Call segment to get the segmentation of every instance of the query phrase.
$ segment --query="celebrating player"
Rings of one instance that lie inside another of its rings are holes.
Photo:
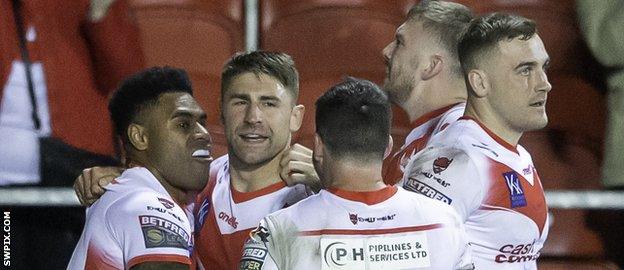
[[[474,20],[460,40],[459,47],[459,56],[469,90],[465,115],[440,133],[432,137],[426,149],[414,157],[408,165],[402,184],[404,188],[444,201],[456,209],[465,222],[469,240],[472,244],[476,269],[536,269],[536,262],[548,233],[547,207],[540,179],[529,154],[518,142],[524,132],[542,128],[548,123],[545,108],[547,95],[551,87],[546,75],[549,57],[539,36],[534,22],[524,17],[496,13]]]
[[[384,87],[392,102],[400,106],[408,113],[413,129],[408,135],[404,144],[391,158],[384,160],[384,181],[389,184],[394,184],[402,178],[405,167],[411,158],[426,145],[430,137],[444,129],[448,124],[454,122],[463,115],[467,92],[457,53],[457,45],[461,34],[472,18],[471,10],[461,4],[443,1],[422,1],[417,5],[412,7],[405,22],[396,30],[396,39],[382,51],[388,67]]]
[[[349,79],[332,88],[317,100],[314,163],[325,190],[290,207],[271,214],[262,220],[244,247],[240,269],[354,269],[473,269],[462,222],[451,206],[405,191],[398,187],[384,185],[381,170],[384,153],[389,144],[389,137],[391,113],[389,101],[384,93],[372,82],[355,79]]]
[[[127,79],[115,93],[108,105],[117,135],[121,138],[131,167],[106,188],[107,192],[94,204],[88,208],[85,227],[67,269],[189,269],[193,227],[183,208],[187,204],[189,192],[201,190],[205,185],[208,174],[208,166],[212,159],[210,155],[210,137],[205,127],[206,115],[193,98],[191,84],[184,70],[165,68],[150,68]]]

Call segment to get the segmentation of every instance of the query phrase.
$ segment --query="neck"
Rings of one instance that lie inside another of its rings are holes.
[[[354,161],[348,161],[340,160],[342,161],[332,162],[328,171],[327,177],[331,182],[331,187],[349,191],[363,192],[366,191],[375,191],[386,187],[383,181],[382,174],[382,162],[365,163]]]
[[[510,145],[515,146],[517,145],[519,140],[523,133],[515,130],[511,127],[502,119],[488,106],[481,106],[472,102],[468,102],[466,108],[464,115],[472,118],[478,121],[483,125],[489,129],[490,131]]]
[[[421,117],[430,112],[457,103],[466,102],[467,96],[467,92],[465,84],[463,80],[459,78],[452,78],[448,76],[444,76],[439,78],[433,78],[427,81],[423,81],[412,89],[411,94],[407,100],[399,106],[407,112],[410,122],[414,122]]]
[[[280,153],[267,162],[257,165],[252,165],[246,164],[232,156],[230,156],[230,167],[229,169],[231,182],[234,189],[240,192],[251,192],[256,191],[281,181],[280,173],[281,169],[280,162],[283,152]]]
[[[191,198],[189,194],[185,191],[179,188],[175,187],[169,183],[158,169],[152,166],[148,165],[139,165],[148,169],[154,176],[173,199],[177,203],[182,207],[188,203]],[[133,162],[138,165],[140,163]]]

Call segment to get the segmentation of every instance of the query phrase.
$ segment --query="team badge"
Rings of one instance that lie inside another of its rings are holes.
[[[358,223],[358,215],[356,214],[349,214],[350,221],[355,225]]]
[[[453,160],[454,159],[449,159],[446,157],[438,157],[433,163],[433,169],[434,173],[439,174],[443,171],[446,170]]]

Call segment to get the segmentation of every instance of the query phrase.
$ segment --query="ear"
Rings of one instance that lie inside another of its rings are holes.
[[[128,127],[127,132],[129,143],[136,149],[140,151],[145,151],[148,147],[148,137],[146,132],[146,128],[140,125],[136,124],[130,124]]]
[[[443,66],[444,62],[442,56],[437,54],[434,55],[430,57],[429,65],[422,71],[421,75],[421,79],[424,80],[428,80],[434,77],[442,71]]]
[[[291,112],[290,121],[289,123],[291,132],[295,132],[299,130],[302,124],[303,117],[305,112],[305,106],[300,104],[301,105],[298,105],[294,106]]]
[[[385,151],[383,159],[387,158],[391,153],[393,148],[393,139],[391,135],[389,133],[388,140],[388,144]]]
[[[473,69],[468,72],[467,78],[471,88],[476,96],[480,98],[485,96],[489,93],[490,85],[487,76],[483,70]]]
[[[315,133],[314,138],[314,144],[313,155],[313,159],[317,161],[322,161],[325,153],[324,149],[325,147],[323,142],[318,133]]]

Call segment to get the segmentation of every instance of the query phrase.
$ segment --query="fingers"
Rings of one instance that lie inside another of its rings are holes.
[[[73,186],[77,197],[82,206],[86,206],[90,205],[86,203],[86,201],[85,197],[87,192],[85,187],[89,185],[84,182],[86,181],[85,176],[90,179],[91,172],[91,168],[87,168],[82,171],[81,175],[78,176],[75,181]]]

